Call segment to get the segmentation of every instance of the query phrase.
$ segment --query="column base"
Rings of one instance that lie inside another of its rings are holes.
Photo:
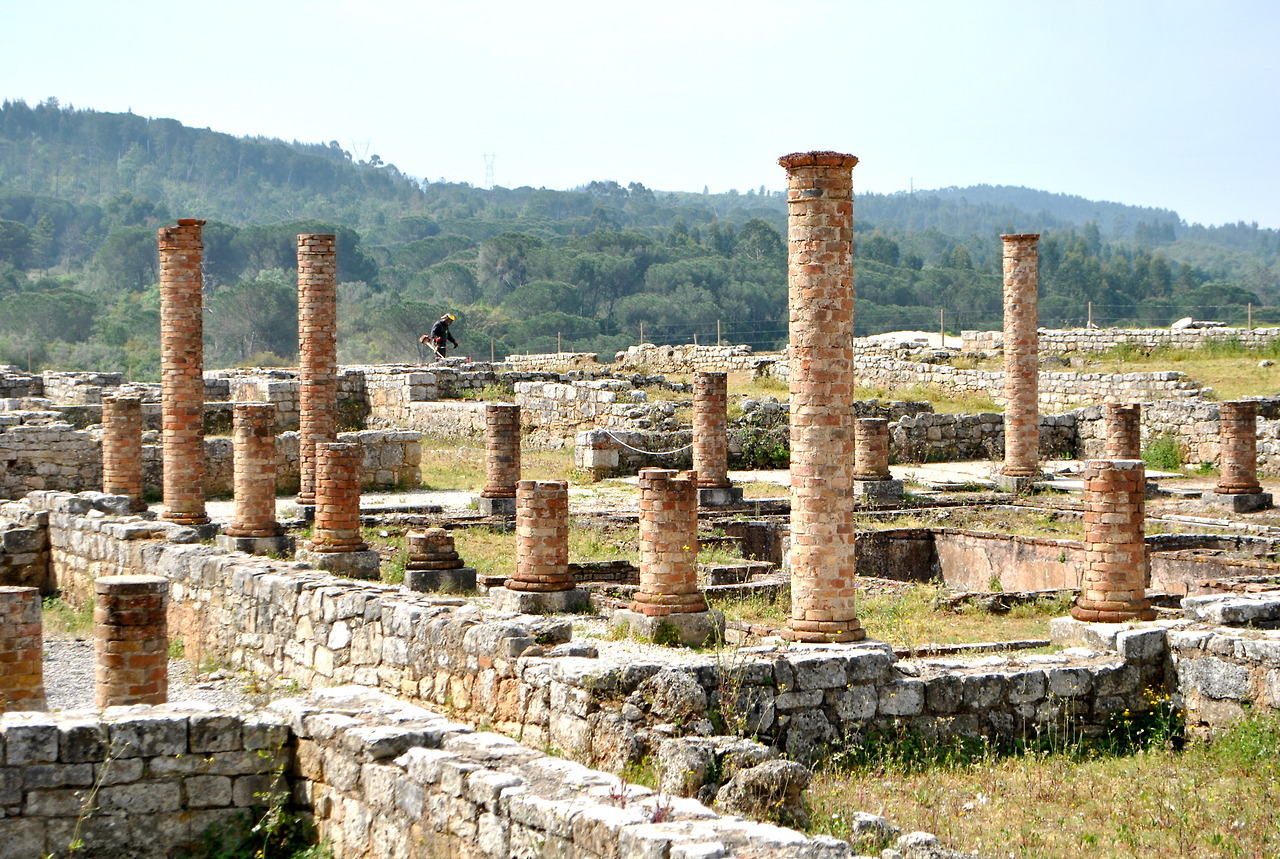
[[[587,591],[576,587],[568,590],[543,592],[519,591],[503,587],[491,587],[488,592],[494,609],[499,611],[532,614],[582,613],[593,610],[590,595]]]
[[[789,641],[805,643],[853,643],[863,641],[866,637],[866,633],[856,619],[846,624],[840,624],[840,630],[827,632],[794,629],[790,626],[779,631],[782,638]]]
[[[296,552],[295,557],[317,568],[333,573],[358,579],[378,580],[380,572],[380,556],[376,551],[366,550],[347,552],[333,552],[327,553],[301,549]]]
[[[1070,610],[1070,616],[1075,620],[1090,623],[1123,623],[1137,621],[1151,621],[1156,618],[1157,613],[1146,600],[1134,603],[1124,608],[1094,608],[1087,602],[1082,604],[1077,597],[1077,602]]]
[[[1044,480],[1044,474],[1021,476],[1006,475],[998,471],[992,473],[991,478],[995,486],[999,491],[1017,494],[1027,494],[1039,483]]]
[[[265,556],[293,551],[295,542],[292,537],[284,534],[267,537],[238,537],[226,534],[218,534],[215,539],[215,545],[227,551],[234,551],[243,552],[248,554]]]
[[[1262,492],[1256,493],[1226,494],[1215,492],[1207,492],[1202,495],[1201,500],[1208,505],[1224,508],[1233,513],[1248,513],[1272,508],[1273,496],[1269,493]]]
[[[423,570],[406,570],[404,583],[411,591],[420,592],[470,593],[476,592],[477,574],[475,568],[460,567],[449,569]]]
[[[875,505],[896,505],[902,502],[904,489],[902,480],[890,479],[876,480],[854,480],[852,485],[854,498],[859,501]]]
[[[481,515],[488,516],[513,516],[516,512],[516,497],[487,498],[482,496],[478,498],[478,510]]]
[[[729,486],[727,487],[711,487],[698,489],[698,507],[704,507],[736,506],[743,504],[743,491],[742,487]]]
[[[628,633],[661,644],[678,644],[688,647],[700,647],[714,644],[724,639],[725,621],[723,613],[716,610],[709,610],[704,612],[676,613],[658,616],[649,616],[630,610],[622,609],[614,612],[610,623],[611,627],[625,627]]]

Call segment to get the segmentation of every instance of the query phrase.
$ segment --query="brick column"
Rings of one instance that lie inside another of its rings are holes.
[[[109,395],[103,397],[102,441],[103,491],[108,494],[125,496],[130,499],[130,509],[138,513],[149,506],[143,499],[142,437],[144,427],[141,396]]]
[[[854,445],[852,397],[854,385],[852,336],[854,315],[852,170],[858,159],[831,151],[785,155],[779,162],[788,172],[788,264],[790,335],[791,552],[792,612],[785,635],[794,640],[848,642],[866,637],[855,613],[853,581],[855,577],[853,481]]]
[[[161,364],[164,519],[187,525],[203,525],[209,522],[205,506],[205,462],[203,426],[204,396],[202,326],[202,220],[180,219],[177,226],[159,229],[161,324]]]
[[[410,532],[407,536],[408,561],[406,565],[405,584],[410,590],[421,592],[436,591],[463,592],[476,590],[476,570],[465,566],[455,548],[455,541],[451,532],[441,527],[431,527],[419,532]]]
[[[506,580],[503,587],[489,590],[499,610],[538,613],[572,610],[589,604],[589,595],[576,587],[574,578],[568,567],[568,481],[519,480],[516,489],[516,567],[514,575]]]
[[[1262,491],[1257,477],[1256,456],[1256,427],[1257,401],[1235,401],[1220,403],[1220,478],[1215,491],[1220,494],[1256,494]]]
[[[0,586],[0,712],[46,710],[46,699],[43,680],[42,622],[40,593],[37,588]]]
[[[218,545],[228,549],[263,554],[284,549],[284,543],[280,538],[284,529],[276,518],[276,450],[274,429],[277,411],[273,404],[240,402],[233,405],[233,467],[234,517],[217,538]]]
[[[95,707],[141,704],[152,705],[165,703],[167,699],[168,634],[166,616],[168,581],[157,575],[101,576],[94,581],[95,605]]]
[[[1081,592],[1071,610],[1072,617],[1086,622],[1119,622],[1154,619],[1155,613],[1145,595],[1148,559],[1144,538],[1145,471],[1143,462],[1134,460],[1090,460],[1082,474],[1084,484],[1086,565],[1082,578]]]
[[[1104,408],[1104,416],[1106,437],[1105,442],[1105,458],[1110,459],[1121,459],[1136,460],[1141,458],[1140,430],[1141,426],[1141,405],[1135,404],[1105,403]]]
[[[1023,491],[1041,475],[1039,463],[1038,350],[1038,234],[1003,235],[1004,301],[1004,336],[1005,462],[999,473],[1006,488]]]
[[[698,501],[701,506],[726,506],[741,503],[743,490],[733,487],[728,475],[727,394],[727,373],[697,372],[694,377],[692,454],[693,468],[698,477]]]
[[[361,473],[363,454],[361,446],[355,443],[325,443],[317,446],[317,469],[315,499],[315,517],[311,541],[297,553],[298,557],[324,569],[359,578],[377,578],[379,571],[379,556],[362,539],[360,519]]]
[[[486,482],[480,494],[479,511],[482,515],[509,515],[516,512],[517,484],[520,480],[521,466],[521,442],[520,409],[518,405],[490,403],[485,410]]]
[[[890,479],[891,475],[889,468],[889,429],[887,420],[880,418],[856,418],[855,423],[855,462],[854,479],[859,480],[883,480]]]
[[[328,234],[304,234],[297,237],[298,287],[299,293],[299,452],[300,486],[297,503],[306,507],[316,504],[317,445],[336,442],[337,369],[336,320],[337,293],[336,282],[336,237]]]

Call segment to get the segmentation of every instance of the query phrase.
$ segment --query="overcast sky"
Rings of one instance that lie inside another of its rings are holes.
[[[411,176],[486,184],[485,153],[492,153],[495,183],[562,189],[607,179],[665,190],[783,188],[778,155],[809,149],[834,149],[858,155],[854,190],[883,192],[979,184],[1021,185],[1096,199],[1175,209],[1189,222],[1280,224],[1280,8],[1275,0],[882,0],[467,0],[359,0],[168,2],[129,0],[0,0],[0,97],[35,103],[51,95],[74,107],[173,119],[227,133],[340,144],[358,156],[376,153]]]

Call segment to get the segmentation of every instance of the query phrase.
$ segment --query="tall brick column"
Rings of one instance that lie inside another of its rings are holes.
[[[1078,620],[1092,622],[1119,622],[1154,619],[1155,613],[1145,595],[1148,564],[1148,557],[1144,540],[1145,464],[1137,460],[1090,460],[1083,471],[1085,515],[1084,538],[1086,561],[1080,593],[1070,614]]]
[[[519,405],[491,403],[486,405],[485,413],[486,481],[480,494],[479,511],[482,515],[510,515],[516,512],[517,484],[520,480],[521,466],[521,442],[520,409]]]
[[[854,605],[855,551],[854,495],[853,328],[854,315],[852,170],[856,157],[827,151],[786,155],[778,161],[788,173],[788,258],[790,354],[791,540],[792,612],[785,635],[793,640],[847,642],[865,638]]]
[[[516,573],[504,583],[504,587],[489,589],[495,605],[499,610],[539,613],[573,610],[591,604],[586,592],[576,588],[574,577],[568,567],[568,481],[519,480],[516,492]]]
[[[203,525],[209,522],[205,506],[205,462],[203,424],[204,398],[202,324],[202,220],[180,219],[177,226],[159,229],[161,324],[161,367],[164,519],[187,525]]]
[[[698,502],[704,506],[724,506],[740,503],[742,498],[741,488],[734,488],[728,476],[727,394],[727,373],[697,372],[694,377],[692,453],[693,469],[698,477]]]
[[[168,582],[164,577],[144,575],[101,576],[94,581],[95,605],[95,707],[101,709],[109,706],[143,704],[152,705],[165,703],[167,699],[168,638],[166,612]]]
[[[103,491],[108,494],[127,496],[130,500],[130,509],[137,513],[149,507],[143,498],[142,436],[144,427],[141,396],[109,395],[103,397],[102,443]]]
[[[362,537],[360,518],[361,472],[363,453],[361,445],[353,443],[326,443],[318,446],[315,506],[315,517],[311,541],[297,552],[298,557],[320,568],[358,578],[377,579],[379,572],[378,552],[370,550]]]
[[[46,699],[43,681],[43,663],[41,598],[37,587],[0,587],[0,712],[46,710]]]
[[[882,418],[855,418],[855,444],[854,493],[860,500],[874,504],[897,504],[903,499],[903,483],[893,478],[889,468],[889,421]]]
[[[276,407],[271,403],[240,402],[233,405],[233,469],[234,517],[217,538],[217,543],[224,548],[256,554],[266,554],[284,549],[283,528],[276,518],[276,452],[275,437]]]
[[[1272,507],[1272,495],[1263,491],[1257,476],[1257,401],[1222,402],[1219,407],[1220,421],[1220,478],[1214,493],[1204,495],[1205,500],[1229,507],[1236,512],[1251,512]]]
[[[627,612],[614,615],[649,637],[661,640],[659,628],[665,622],[683,643],[696,646],[723,634],[723,617],[709,611],[706,601],[698,587],[697,576],[698,539],[697,534],[697,473],[645,467],[639,474],[639,565],[640,585]]]
[[[1039,453],[1038,356],[1038,234],[1003,235],[1004,303],[1004,399],[1005,461],[996,479],[1002,488],[1017,492],[1026,491],[1040,478]]]
[[[1141,421],[1141,405],[1135,404],[1105,403],[1104,407],[1105,437],[1105,455],[1107,459],[1123,459],[1136,460],[1141,458],[1141,443],[1140,439]]]
[[[316,504],[317,445],[337,441],[336,415],[337,395],[337,332],[336,237],[328,234],[302,234],[297,237],[299,348],[299,447],[300,489],[296,502],[305,508]]]

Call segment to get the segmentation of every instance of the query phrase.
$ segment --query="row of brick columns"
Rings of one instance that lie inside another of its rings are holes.
[[[102,401],[102,443],[103,491],[108,494],[124,496],[130,498],[130,509],[135,512],[146,510],[148,506],[144,498],[143,482],[142,437],[144,426],[141,397],[126,395],[106,395]]]
[[[832,151],[788,154],[778,161],[787,170],[790,395],[791,409],[791,549],[792,609],[785,635],[793,640],[847,642],[865,638],[854,605],[855,555],[854,489],[853,334],[854,308],[852,170],[858,159]]]
[[[209,523],[205,505],[204,405],[202,299],[203,282],[202,269],[202,219],[180,219],[175,226],[159,229],[161,328],[161,364],[164,518],[181,524],[199,526]]]
[[[318,503],[317,474],[319,445],[337,442],[336,413],[337,398],[336,291],[337,265],[335,236],[326,234],[304,234],[297,237],[299,346],[299,448],[300,488],[297,501],[300,506],[311,507]]]

